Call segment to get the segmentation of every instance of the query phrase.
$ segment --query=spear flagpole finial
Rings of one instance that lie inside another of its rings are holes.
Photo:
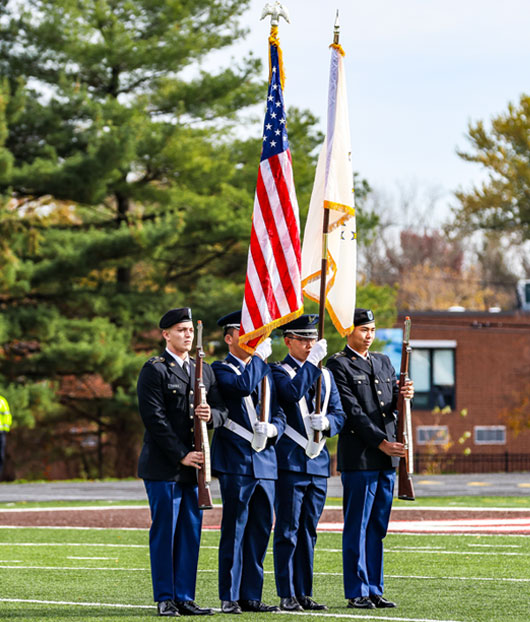
[[[334,38],[333,43],[335,44],[339,44],[340,32],[339,14],[339,10],[337,9],[336,13],[336,17],[334,25]]]
[[[287,23],[290,23],[289,15],[287,9],[278,1],[274,2],[268,2],[265,6],[262,11],[261,20],[262,20],[269,15],[271,16],[271,28],[277,27],[279,23],[279,18],[283,17]]]

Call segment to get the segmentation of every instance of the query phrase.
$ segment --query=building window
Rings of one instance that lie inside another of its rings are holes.
[[[447,426],[417,426],[417,444],[420,445],[431,444],[442,445],[449,442],[449,432]]]
[[[437,407],[441,409],[448,407],[453,410],[455,406],[455,350],[456,342],[448,341],[418,341],[411,341],[412,350],[410,361],[410,376],[414,382],[415,390],[414,405],[416,409],[431,410]]]
[[[475,444],[506,444],[506,426],[474,426],[474,440]]]

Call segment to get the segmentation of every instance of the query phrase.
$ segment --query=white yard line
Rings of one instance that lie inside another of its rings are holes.
[[[294,612],[280,611],[273,614],[276,615],[292,615],[331,618],[352,619],[357,619],[390,620],[394,622],[461,622],[456,620],[446,619],[417,618],[390,616],[371,615],[367,613],[360,614],[346,613],[304,612]],[[154,605],[139,605],[112,603],[79,602],[65,601],[56,601],[29,599],[0,598],[0,602],[30,604],[39,604],[66,606],[113,608],[142,609],[147,609],[154,610]],[[219,611],[217,608],[213,610]]]
[[[433,576],[411,575],[395,575],[387,574],[384,578],[402,579],[464,581],[489,581],[529,583],[530,578],[510,578],[488,577]],[[108,571],[112,572],[119,571],[131,571],[150,572],[150,567],[136,568],[102,567],[64,567],[58,566],[54,567],[50,566],[18,566],[2,565],[0,562],[0,569],[38,570],[77,571]],[[342,572],[314,572],[314,576],[342,576]],[[217,573],[217,569],[199,569],[198,573]],[[272,575],[275,571],[267,570],[263,573]]]

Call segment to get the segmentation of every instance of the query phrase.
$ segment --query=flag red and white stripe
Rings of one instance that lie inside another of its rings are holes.
[[[301,261],[299,212],[294,183],[291,157],[286,128],[281,65],[279,61],[279,41],[271,33],[270,42],[270,64],[271,68],[264,127],[263,146],[256,187],[248,261],[239,342],[249,353],[277,327],[299,316],[303,311],[301,284]]]

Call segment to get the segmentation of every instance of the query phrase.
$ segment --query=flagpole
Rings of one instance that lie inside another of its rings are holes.
[[[319,315],[318,341],[324,337],[325,310],[326,296],[327,274],[328,259],[327,261],[328,249],[329,219],[329,210],[324,206],[323,213],[322,242],[321,275],[320,280]],[[315,414],[321,414],[322,375],[320,375],[317,381],[315,404]],[[337,9],[334,29],[333,44],[338,45],[340,37],[339,12]],[[320,442],[320,431],[314,431],[314,443]],[[322,369],[322,361],[319,361],[319,368]]]

